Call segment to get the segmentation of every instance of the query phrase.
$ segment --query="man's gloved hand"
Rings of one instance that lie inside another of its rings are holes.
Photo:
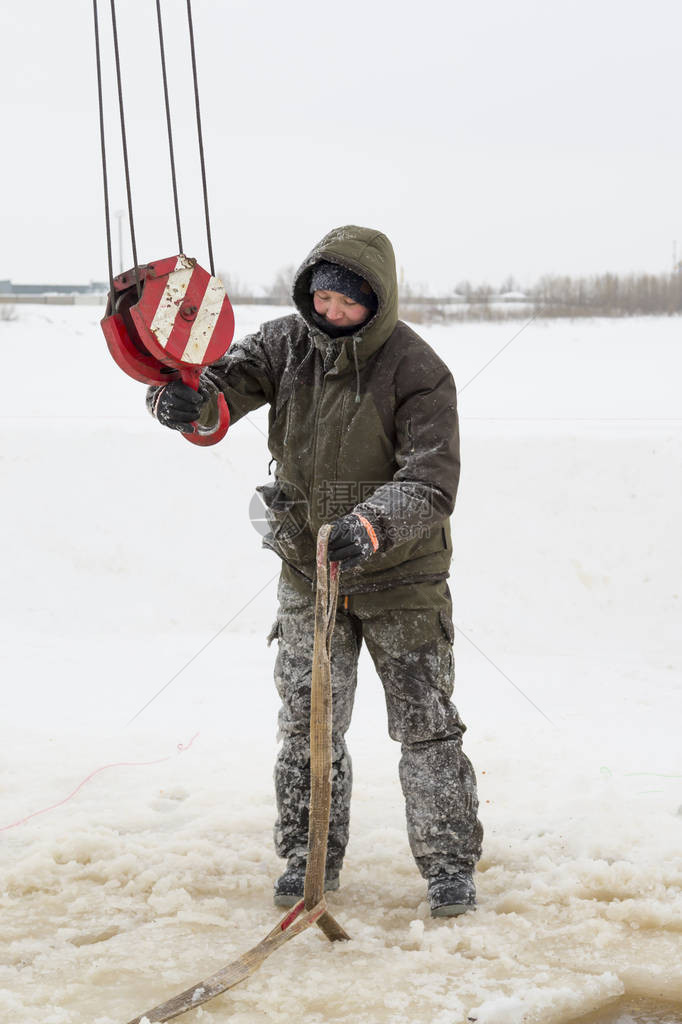
[[[350,513],[335,522],[330,532],[328,544],[328,551],[329,561],[340,562],[342,570],[349,569],[363,561],[377,551],[380,545],[376,529],[365,516],[355,513]]]
[[[192,433],[191,423],[197,420],[207,396],[200,391],[196,391],[181,381],[177,380],[162,386],[155,398],[152,408],[153,414],[164,426],[187,433]]]

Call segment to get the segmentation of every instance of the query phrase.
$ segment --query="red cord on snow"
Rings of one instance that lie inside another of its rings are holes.
[[[98,774],[108,769],[120,767],[141,767],[157,765],[171,759],[173,754],[163,758],[147,762],[118,762],[105,765],[96,769],[80,782],[76,788],[65,798],[53,804],[32,813],[22,819],[8,825],[0,827],[0,833],[24,824],[36,817],[46,813],[66,804],[90,781]],[[188,750],[200,734],[196,733],[187,744],[177,743],[177,751],[180,754]]]

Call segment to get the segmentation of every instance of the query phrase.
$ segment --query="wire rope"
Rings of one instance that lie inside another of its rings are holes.
[[[98,11],[97,0],[93,0],[93,7],[95,42],[97,78],[101,151],[103,180],[104,203],[107,245],[108,270],[111,300],[113,304],[113,291],[114,293],[111,228],[106,152],[104,124],[103,99]]]
[[[129,220],[134,271],[138,300],[141,295],[141,291],[134,224],[127,144],[120,64],[115,4],[115,0],[110,0],[117,83],[121,131],[121,135],[124,163]]]
[[[112,28],[121,137],[134,274],[138,299],[142,296],[134,221],[133,206],[118,36],[115,0],[110,0]],[[191,0],[186,0],[191,59],[198,144],[199,150],[207,242],[211,274],[215,277],[215,267],[209,209],[205,156],[201,117],[195,44]],[[105,138],[99,21],[97,0],[93,0],[100,130],[109,280],[111,293],[114,289],[110,207]],[[183,253],[183,246],[171,115],[164,39],[160,0],[156,0],[156,6],[163,85],[174,205],[179,252]]]
[[[175,212],[179,255],[184,253],[181,230],[175,161],[168,87],[161,11],[160,0],[156,0],[156,4],[159,40],[164,96],[166,115],[169,151],[171,171],[173,196]]]
[[[205,218],[211,275],[215,276],[215,270],[212,245],[207,188],[204,151],[201,120],[194,36],[191,4],[191,0],[187,0],[187,11],[191,53],[194,89],[197,128],[201,168]]]

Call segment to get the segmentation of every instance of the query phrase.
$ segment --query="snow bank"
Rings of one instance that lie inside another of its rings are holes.
[[[453,578],[458,659],[457,703],[469,729],[464,741],[478,772],[485,843],[478,877],[479,909],[455,921],[432,921],[406,839],[396,768],[398,750],[387,738],[381,688],[365,655],[350,742],[356,776],[351,842],[340,891],[329,902],[354,941],[334,946],[309,931],[273,956],[252,979],[193,1014],[201,1022],[386,1024],[560,1024],[624,994],[682,1000],[682,799],[680,754],[679,475],[682,447],[677,390],[682,359],[675,319],[532,324],[467,386],[462,387],[509,341],[518,324],[464,325],[425,332],[451,366],[462,389],[463,479],[455,520],[456,562]],[[198,450],[159,428],[143,410],[143,389],[112,366],[92,308],[22,307],[19,322],[0,324],[0,352],[10,381],[1,419],[4,482],[2,648],[0,819],[2,850],[0,1014],[13,1024],[119,1024],[242,954],[272,928],[271,884],[281,867],[271,848],[276,699],[265,637],[275,613],[276,559],[262,550],[246,513],[254,485],[267,479],[264,411],[255,414],[215,449]],[[238,332],[251,329],[266,310],[237,310]]]

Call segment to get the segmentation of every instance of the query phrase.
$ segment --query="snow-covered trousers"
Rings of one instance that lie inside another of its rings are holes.
[[[442,585],[447,608],[386,609],[384,601],[372,606],[371,595],[363,595],[362,606],[354,611],[337,610],[331,657],[333,704],[332,753],[332,797],[326,876],[339,874],[348,840],[352,778],[351,761],[344,738],[350,723],[356,687],[358,657],[363,638],[385,689],[389,736],[403,745],[399,771],[406,807],[408,838],[418,868],[425,879],[443,871],[473,868],[480,856],[483,831],[477,816],[478,803],[475,776],[471,763],[462,750],[463,723],[450,699],[454,685],[453,630],[447,587]],[[280,857],[305,860],[308,840],[310,691],[314,627],[314,599],[280,578],[278,617],[270,637],[279,641],[274,677],[282,703],[278,721],[281,746],[275,765],[275,782],[278,816],[275,826],[275,849]]]

